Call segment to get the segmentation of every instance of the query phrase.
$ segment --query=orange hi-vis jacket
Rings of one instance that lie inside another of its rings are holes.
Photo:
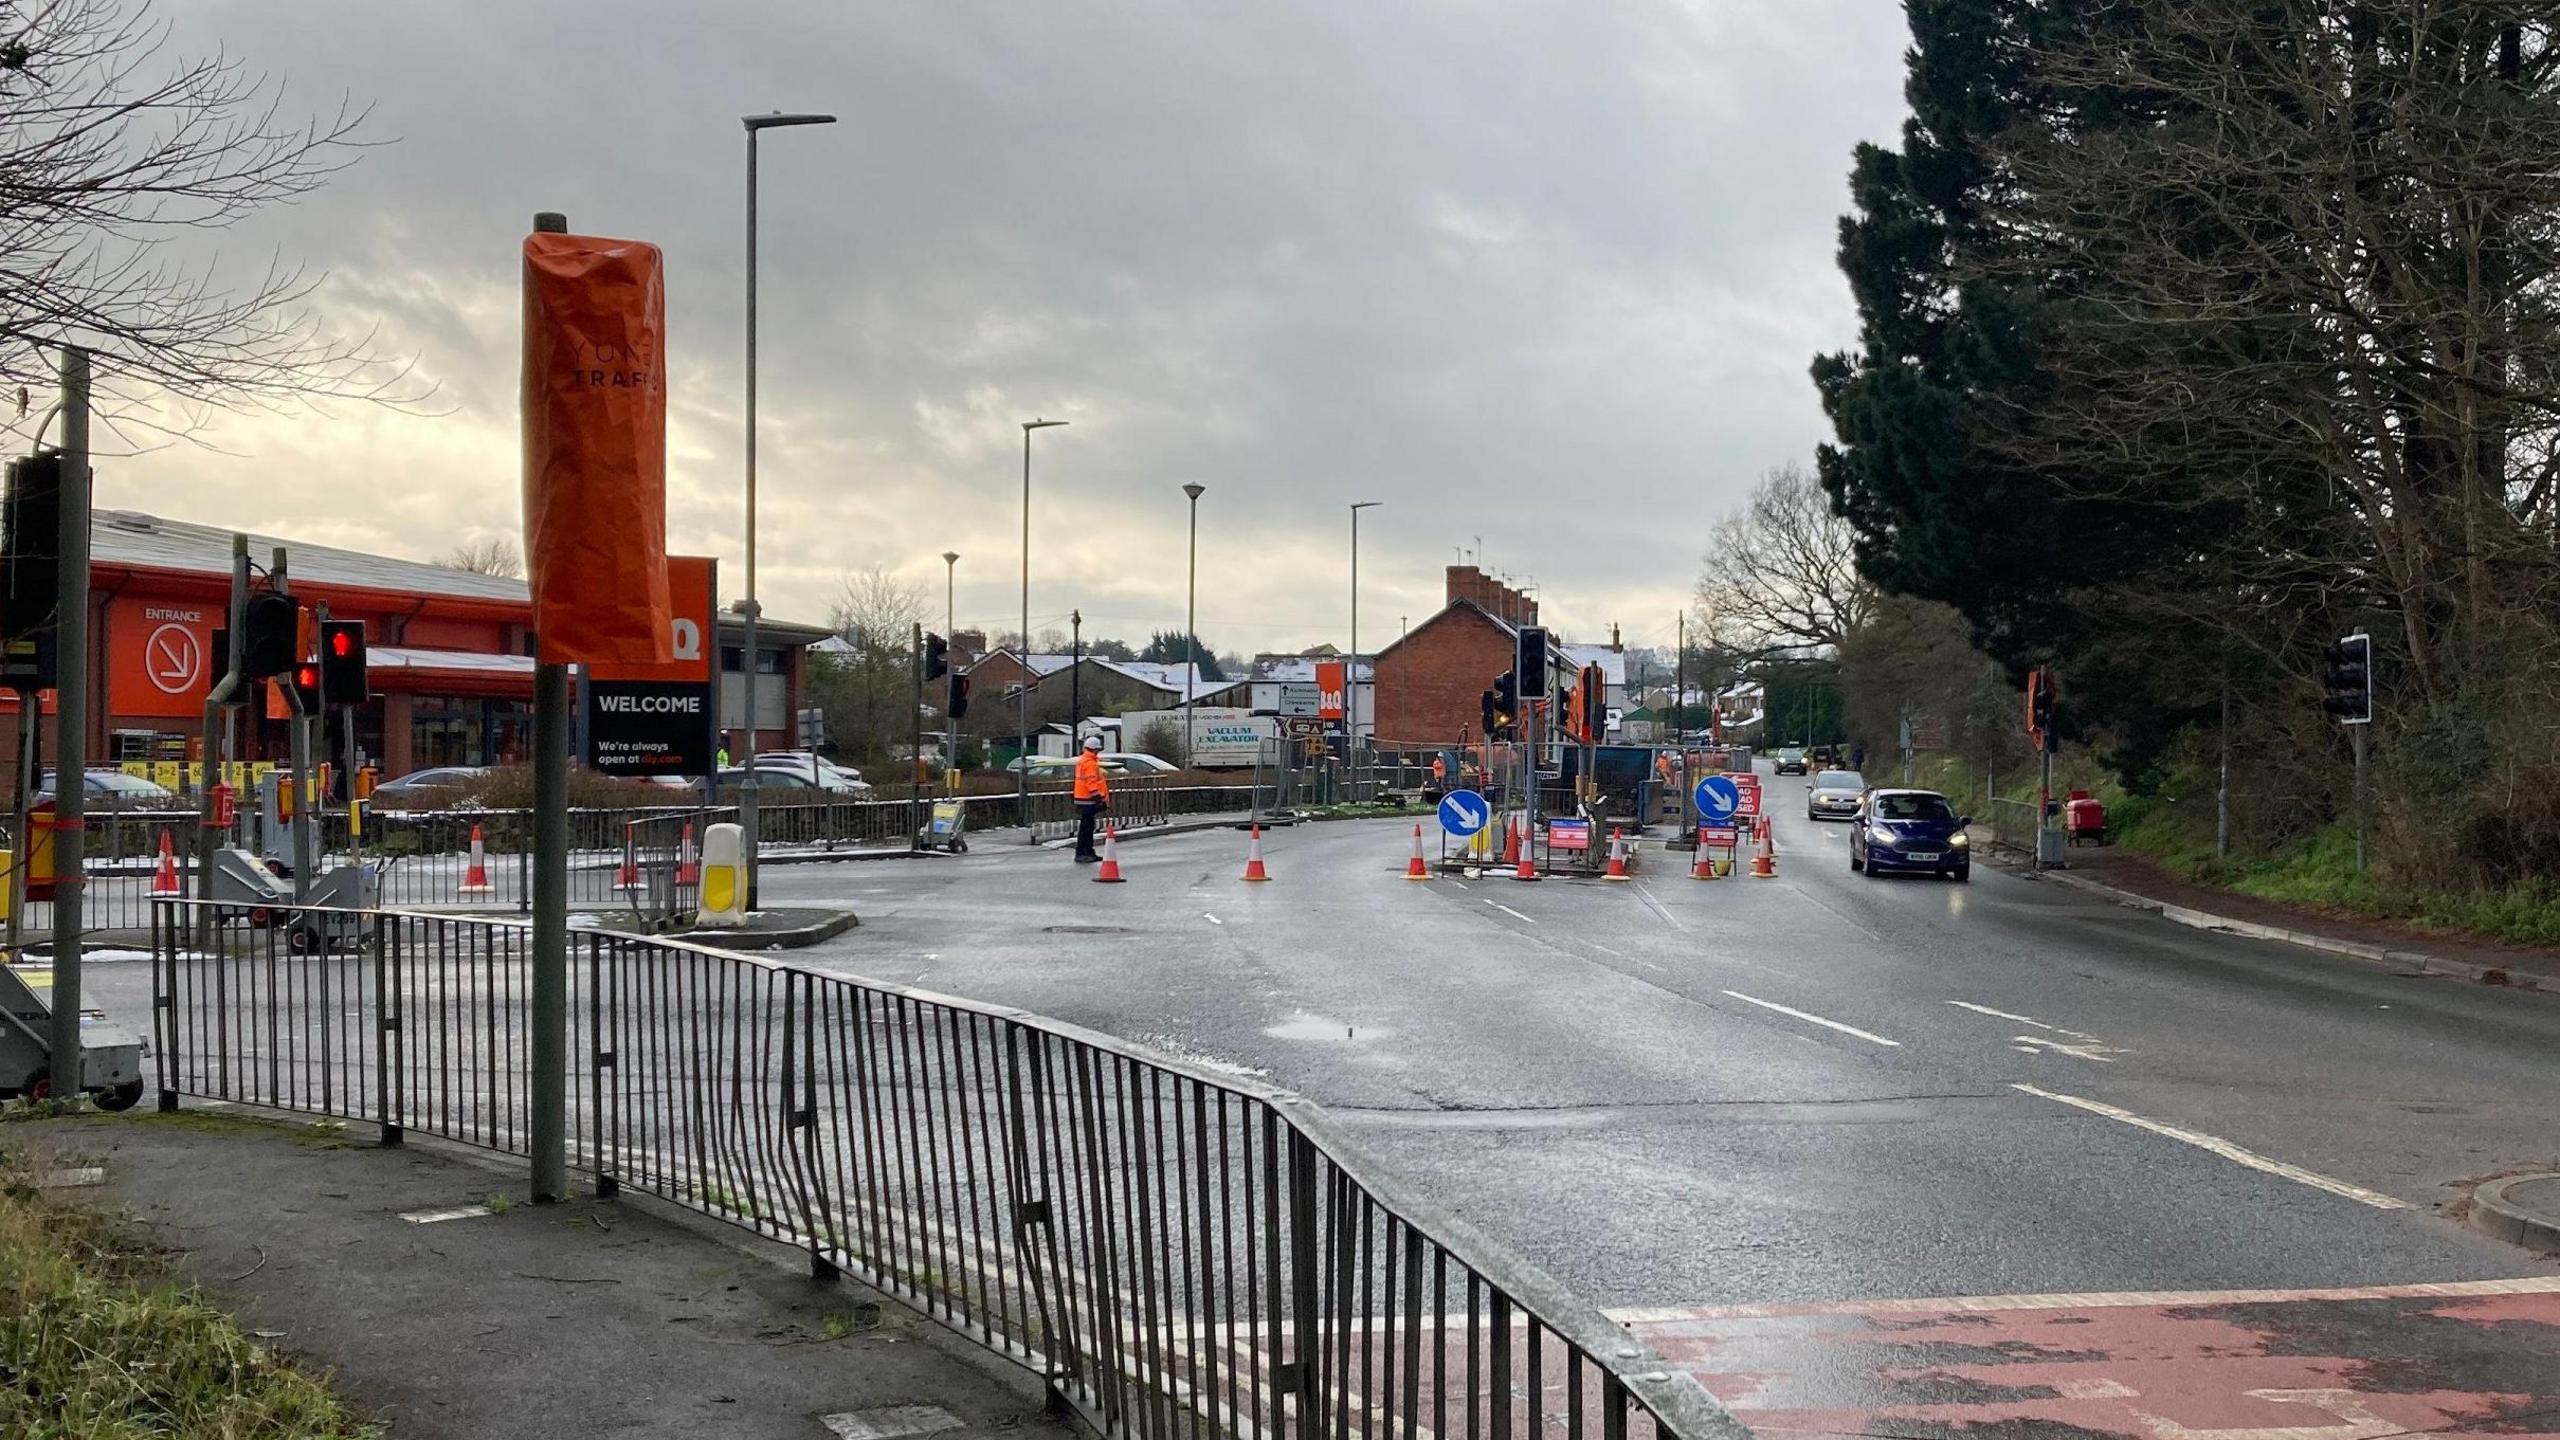
[[[1080,754],[1075,768],[1073,798],[1079,802],[1109,799],[1109,788],[1098,753],[1086,750]]]

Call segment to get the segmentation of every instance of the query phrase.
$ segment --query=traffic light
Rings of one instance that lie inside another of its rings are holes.
[[[360,706],[368,697],[366,625],[360,621],[329,621],[320,626],[320,694],[326,705]]]
[[[949,671],[948,658],[949,645],[944,637],[928,632],[924,637],[924,679],[928,682],[942,677]]]
[[[265,679],[285,674],[306,657],[300,646],[299,610],[290,597],[272,592],[261,592],[248,597],[245,608],[244,672],[247,680]]]
[[[2328,693],[2322,708],[2348,725],[2370,724],[2373,716],[2373,682],[2371,636],[2357,632],[2324,649],[2325,681]]]
[[[1487,738],[1500,739],[1515,738],[1520,704],[1516,671],[1505,671],[1496,678],[1493,690],[1493,717]]]
[[[1515,664],[1512,671],[1516,682],[1514,712],[1517,698],[1544,699],[1550,694],[1548,655],[1550,649],[1548,633],[1543,627],[1529,626],[1518,629]]]
[[[298,715],[317,715],[323,702],[322,681],[322,667],[318,661],[303,661],[290,667],[289,682],[294,695]]]
[[[2030,671],[2027,692],[2027,734],[2038,741],[2052,730],[2056,689],[2054,677],[2043,668]]]
[[[953,672],[950,677],[949,701],[945,712],[949,719],[956,720],[964,717],[968,708],[971,685],[970,677],[964,673]]]
[[[5,590],[0,590],[0,633],[12,638],[26,638],[51,627],[58,607],[61,455],[49,450],[10,461],[5,503],[0,503],[0,547],[6,551]]]
[[[1480,693],[1482,733],[1489,739],[1494,737],[1498,728],[1498,719],[1496,707],[1496,696],[1493,689],[1489,688]]]
[[[1607,729],[1607,694],[1605,673],[1598,665],[1584,666],[1580,691],[1582,732],[1586,743],[1596,744],[1605,738]]]

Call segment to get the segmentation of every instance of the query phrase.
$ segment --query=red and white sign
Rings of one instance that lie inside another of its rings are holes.
[[[1548,845],[1551,850],[1589,851],[1591,844],[1591,823],[1586,819],[1552,820],[1548,826]]]
[[[1711,848],[1735,849],[1739,842],[1739,831],[1734,825],[1702,825],[1698,831],[1699,844]]]
[[[1346,691],[1347,679],[1345,661],[1319,661],[1315,667],[1316,681],[1318,689],[1318,717],[1327,720],[1343,720],[1347,714]]]
[[[127,596],[111,602],[108,609],[109,711],[118,715],[176,718],[200,715],[211,682],[211,631],[222,622],[219,601],[178,601]]]
[[[1737,815],[1755,816],[1762,813],[1760,779],[1755,773],[1738,772],[1727,775],[1738,791]]]

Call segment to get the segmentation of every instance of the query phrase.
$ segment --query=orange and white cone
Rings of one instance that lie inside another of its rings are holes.
[[[1244,882],[1266,882],[1272,879],[1266,869],[1261,849],[1260,827],[1256,824],[1251,827],[1251,837],[1248,857],[1242,877]]]
[[[475,822],[470,835],[469,863],[457,893],[464,895],[482,895],[494,893],[487,867],[482,827]]]
[[[1626,882],[1632,879],[1628,868],[1624,842],[1619,830],[1613,826],[1611,834],[1611,849],[1604,878],[1609,881]]]
[[[1102,859],[1093,878],[1096,883],[1124,883],[1116,852],[1116,825],[1105,829]]]
[[[166,826],[160,832],[157,866],[149,893],[154,896],[177,895],[183,892],[175,862],[172,834]]]
[[[1413,842],[1408,867],[1403,877],[1410,881],[1429,881],[1431,877],[1425,862],[1423,846],[1422,827],[1416,823],[1413,832]]]
[[[637,891],[642,888],[636,857],[635,825],[625,824],[625,845],[613,887],[614,891],[626,893]]]
[[[1505,816],[1505,839],[1504,864],[1515,865],[1521,860],[1523,823],[1519,816]]]
[[[678,886],[698,885],[700,880],[700,869],[695,844],[693,824],[689,821],[682,826],[674,882]]]
[[[1694,880],[1711,881],[1719,878],[1716,872],[1712,848],[1702,843],[1696,849],[1692,875]]]
[[[1775,878],[1774,852],[1770,829],[1764,820],[1759,829],[1759,844],[1754,856],[1750,873],[1753,878]]]
[[[1520,881],[1537,881],[1541,878],[1536,869],[1534,843],[1522,843],[1517,848],[1517,867],[1514,878]]]

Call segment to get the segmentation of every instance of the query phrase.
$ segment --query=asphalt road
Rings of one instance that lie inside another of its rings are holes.
[[[1676,856],[1653,850],[1639,882],[1400,879],[1410,825],[1346,821],[1270,834],[1271,885],[1242,884],[1243,837],[1218,831],[1126,846],[1127,885],[1100,886],[1056,851],[767,872],[777,900],[843,899],[863,911],[862,929],[794,959],[815,967],[1022,1006],[1270,1080],[1326,1103],[1404,1174],[1647,1335],[1756,1424],[1781,1430],[1938,1435],[1998,1424],[2038,1433],[2390,1435],[2407,1430],[2560,1433],[2560,1278],[2551,1262],[2468,1231],[2457,1211],[2477,1177],[2560,1163],[2560,1001],[2190,929],[1982,864],[1969,884],[1853,875],[1841,826],[1806,821],[1792,779],[1772,782],[1780,876],[1696,883]],[[1975,1296],[1941,1313],[1902,1301]],[[2060,1349],[2066,1323],[2097,1348]]]

